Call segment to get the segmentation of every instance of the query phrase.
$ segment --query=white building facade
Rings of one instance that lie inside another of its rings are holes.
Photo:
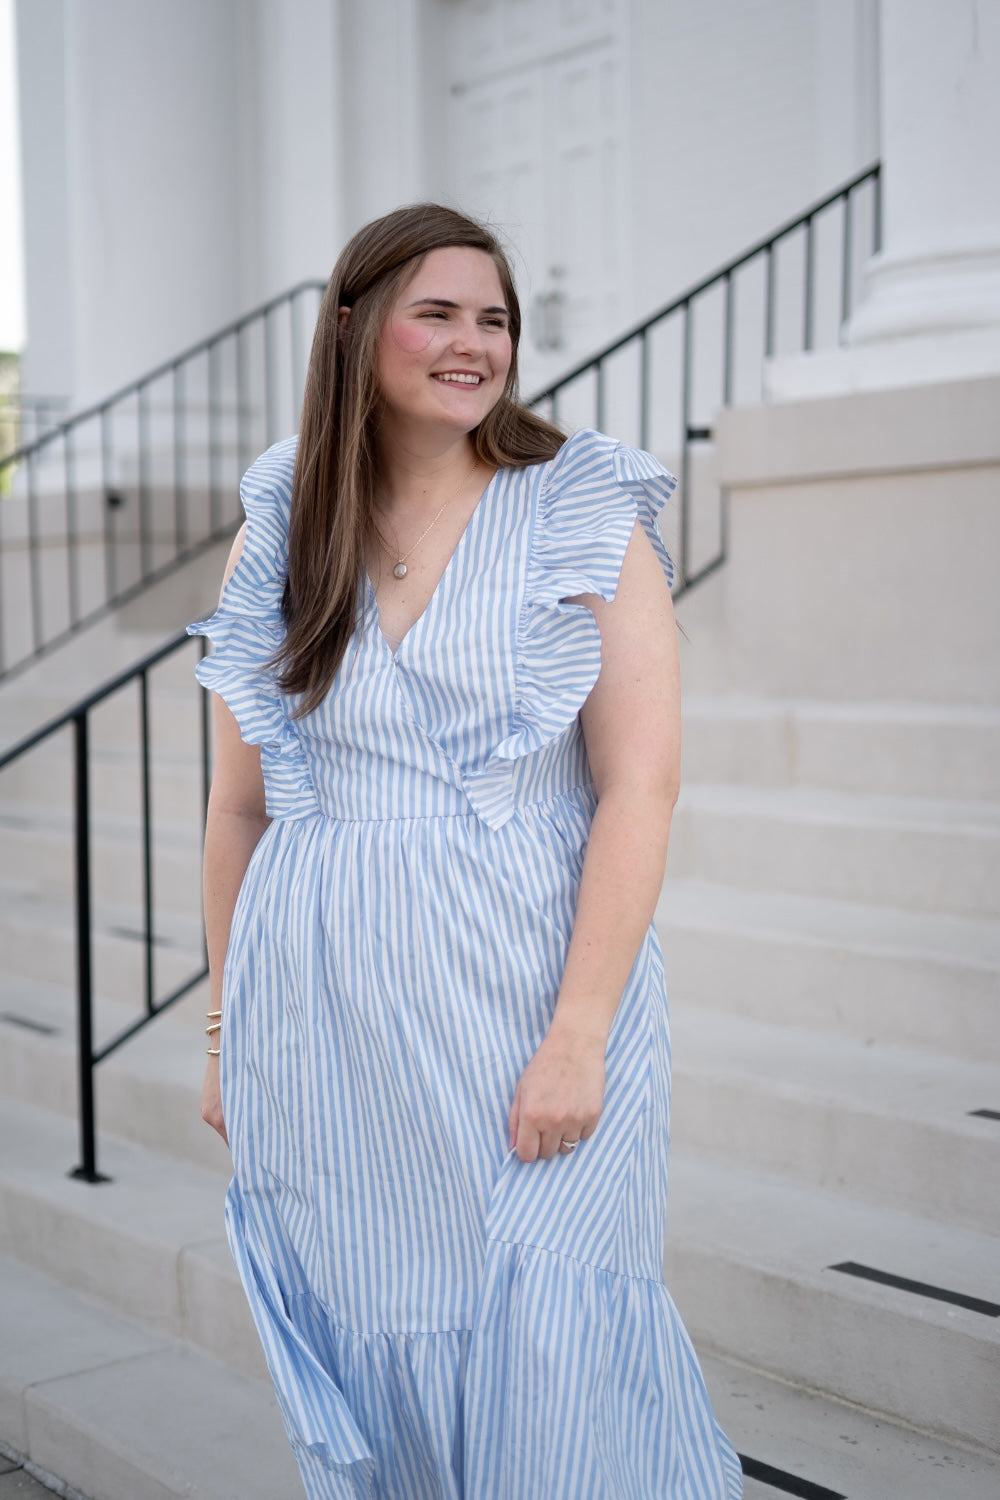
[[[879,156],[879,20],[874,0],[469,0],[20,0],[17,10],[28,302],[25,388],[67,396],[74,408],[101,397],[225,322],[305,278],[325,279],[342,243],[361,223],[404,202],[433,197],[466,207],[497,225],[512,248],[529,325],[523,386],[534,388]]]

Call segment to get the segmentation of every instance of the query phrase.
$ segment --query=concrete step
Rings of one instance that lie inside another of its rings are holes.
[[[75,892],[74,834],[70,814],[24,804],[19,812],[0,811],[0,866],[6,873],[3,884],[8,895],[18,891],[33,898],[67,899]],[[157,794],[160,777],[153,782],[153,812],[151,821],[152,881],[156,909],[198,911],[204,814],[200,785],[190,786],[186,816],[170,818],[159,808]],[[142,829],[139,819],[125,816],[128,800],[123,798],[124,808],[116,815],[94,811],[91,821],[91,888],[95,899],[114,905],[135,906],[140,901],[144,878]]]
[[[210,613],[215,605],[206,580],[190,576],[192,565],[186,566],[130,603],[121,606],[80,631],[54,649],[0,684],[0,697],[5,719],[21,704],[25,706],[24,717],[37,723],[57,712],[75,705],[78,699],[130,670],[139,659],[183,632],[189,619],[197,618],[202,608]],[[189,637],[173,652],[149,668],[151,688],[155,691],[187,688],[200,650],[200,638]],[[138,701],[123,688],[119,690],[122,702]],[[213,569],[218,556],[217,548],[212,551]],[[44,711],[35,715],[36,705]]]
[[[688,784],[678,804],[672,829],[670,859],[672,874],[750,888],[814,895],[921,911],[988,917],[1000,917],[1000,804],[869,796],[802,788],[738,787]]]
[[[996,1454],[1000,1430],[1000,1261],[997,1238],[850,1201],[842,1196],[719,1165],[679,1149],[673,1157],[666,1266],[668,1285],[697,1346],[954,1441],[975,1443]],[[903,1279],[911,1286],[886,1285],[832,1268],[850,1263]],[[934,1291],[978,1300],[978,1310],[933,1296]]]
[[[121,539],[108,550],[102,541],[82,542],[72,560],[64,547],[49,544],[40,548],[34,560],[35,588],[30,587],[32,562],[27,553],[6,548],[0,562],[2,583],[3,668],[24,666],[30,658],[39,638],[47,646],[84,621],[89,620],[106,608],[110,577],[110,592],[142,591],[141,579],[171,565],[177,553],[172,539],[156,537],[144,549],[132,538]],[[72,568],[73,594],[69,591]]]
[[[38,726],[73,706],[82,696],[117,675],[193,620],[213,610],[230,544],[229,538],[210,546],[156,584],[84,628],[49,653],[0,682],[0,750],[6,748]],[[155,693],[165,689],[188,690],[201,645],[194,641],[152,671],[150,680]],[[94,722],[99,725],[102,715],[120,714],[134,722],[135,689],[130,687],[113,701],[124,708],[103,707]],[[8,641],[10,652],[17,643]]]
[[[227,1369],[196,1350],[79,1295],[14,1259],[0,1258],[0,1434],[36,1467],[93,1500],[272,1500],[290,1500],[303,1492],[270,1385]]]
[[[754,1021],[677,1002],[671,1011],[675,1058],[672,1141],[750,1171],[761,1170],[813,1187],[842,1192],[852,1198],[1000,1236],[1000,1194],[990,1191],[1000,1147],[1000,1071],[996,1067]],[[984,1107],[998,1112],[998,1120],[972,1113]]]
[[[144,532],[153,540],[176,545],[196,540],[211,530],[212,495],[207,482],[207,454],[191,455],[195,470],[204,472],[198,481],[192,475],[176,490],[172,480],[172,454],[165,452],[159,456],[165,473],[147,481],[145,525],[142,520],[138,476],[133,484],[114,483],[109,486],[123,503],[109,506],[101,476],[99,450],[83,460],[84,478],[76,467],[77,481],[70,496],[67,492],[58,441],[42,453],[35,474],[35,502],[32,515],[28,502],[27,474],[17,473],[11,494],[6,497],[3,537],[5,552],[27,551],[34,536],[40,552],[65,551],[68,544],[67,511],[72,512],[72,537],[81,551],[91,547],[103,548],[107,539],[136,539]],[[231,473],[236,465],[235,452],[225,454]],[[226,489],[230,510],[235,496],[233,490]]]
[[[39,981],[76,991],[76,938],[71,904],[0,880],[0,950],[4,955],[4,975]],[[96,903],[93,910],[92,956],[95,992],[111,1000],[122,1000],[138,1009],[144,996],[145,950],[143,939],[141,895],[137,890],[134,904]],[[154,937],[154,973],[157,996],[165,995],[186,979],[200,965],[203,943],[197,886],[193,886],[188,912],[157,910]]]
[[[994,921],[895,910],[888,907],[676,878],[672,866],[658,906],[657,923],[664,949],[671,994],[680,999],[761,1020],[877,1042],[927,1048],[951,1056],[1000,1061],[1000,925]]]
[[[201,786],[201,737],[200,706],[191,681],[180,692],[156,688],[151,695],[150,769],[153,810],[161,818],[175,804],[178,816],[186,816],[191,786]],[[138,694],[132,690],[93,710],[88,721],[89,755],[91,768],[90,795],[92,815],[121,819],[139,814],[141,749],[138,733]],[[74,790],[74,750],[72,726],[66,726],[0,771],[0,820],[12,819],[23,824],[28,815],[67,832],[71,827]]]
[[[194,668],[199,656],[200,638],[191,638],[186,645],[149,671],[150,736],[154,753],[173,758],[183,755],[190,757],[200,737],[200,703],[193,689]],[[92,712],[89,729],[91,749],[95,754],[135,750],[139,745],[139,694],[137,684],[133,684],[106,699]]]
[[[138,515],[127,506],[113,514],[109,534],[102,533],[100,516],[96,527],[84,518],[75,549],[69,552],[61,535],[43,536],[33,555],[13,534],[24,521],[24,506],[15,499],[5,502],[2,550],[0,556],[0,664],[3,668],[29,659],[36,640],[36,622],[43,641],[47,644],[72,627],[73,620],[87,619],[106,607],[107,594],[131,591],[142,600],[153,586],[140,582],[175,567],[179,541],[192,555],[182,569],[217,545],[209,539],[211,529],[207,515],[191,516],[178,537],[171,497],[166,497],[165,513],[152,518],[144,545],[139,539]],[[40,530],[53,526],[59,531],[64,523],[59,507],[39,507]],[[224,526],[230,524],[234,532],[241,519],[235,487],[226,502]],[[221,569],[215,573],[213,589],[205,598],[217,595]]]
[[[17,677],[0,686],[0,708],[3,724],[1,751],[75,707],[82,698],[127,670],[179,631],[172,623],[169,631],[129,632],[118,641],[119,650],[112,653],[108,639],[105,650],[94,654],[107,658],[108,668],[71,682],[36,682],[27,688]],[[198,640],[191,638],[148,670],[150,741],[154,759],[163,755],[166,759],[197,758],[200,735],[200,697],[194,682],[194,669],[200,655]],[[88,729],[92,757],[119,761],[126,755],[135,757],[140,745],[140,700],[138,679],[133,679],[88,711]],[[45,774],[37,773],[43,784],[65,774],[59,767],[72,764],[72,729],[68,726],[5,769],[0,781],[0,798],[7,798],[15,783],[9,779],[21,767],[45,766]]]
[[[22,825],[33,815],[44,825],[51,823],[53,813],[62,813],[61,826],[70,832],[74,794],[72,750],[68,735],[55,737],[63,742],[28,753],[0,773],[0,815],[15,816]],[[161,823],[201,821],[204,815],[203,784],[199,730],[195,719],[189,745],[172,753],[158,749],[150,761],[150,799],[153,816]],[[142,767],[139,747],[96,750],[90,755],[90,794],[92,817],[137,821],[142,815]],[[195,690],[192,684],[191,707],[196,708]]]
[[[119,1314],[170,1338],[182,1340],[241,1374],[260,1378],[264,1372],[263,1356],[225,1241],[223,1218],[225,1176],[101,1133],[98,1166],[112,1181],[94,1185],[67,1176],[67,1167],[78,1159],[75,1123],[27,1104],[0,1100],[0,1134],[6,1146],[0,1164],[0,1251]]]
[[[203,1168],[228,1175],[231,1169],[229,1154],[221,1139],[200,1120],[199,1097],[205,1062],[205,1013],[208,1008],[208,984],[206,979],[103,1062],[94,1071],[99,1154],[105,1133]],[[77,1121],[78,1095],[75,998],[69,991],[37,981],[5,978],[0,983],[0,1098],[30,1104]],[[99,1041],[115,1036],[137,1019],[137,1007],[98,997],[94,1027]]]
[[[58,1494],[66,1500],[79,1500],[80,1493],[39,1469],[9,1444],[0,1439],[0,1500],[38,1500],[50,1500],[51,1494]]]
[[[739,785],[801,785],[874,795],[1000,801],[1000,712],[991,707],[913,703],[786,700],[686,693],[684,699],[684,780]]]
[[[99,1307],[16,1261],[0,1258],[0,1430],[32,1466],[96,1500],[156,1500],[183,1495],[199,1500],[290,1500],[302,1491],[270,1389],[265,1384],[233,1374],[192,1350]],[[946,1444],[773,1380],[758,1372],[709,1356],[702,1362],[715,1410],[753,1474],[766,1471],[773,1484],[747,1477],[746,1500],[778,1500],[789,1480],[860,1500],[941,1500],[942,1475],[946,1475],[950,1500],[994,1500],[996,1468],[988,1455]]]
[[[703,1354],[701,1360],[716,1415],[745,1460],[745,1500],[779,1500],[779,1496],[796,1495],[822,1500],[945,1500],[996,1500],[1000,1463],[987,1452],[952,1445],[873,1416],[849,1404],[833,1401],[774,1379],[738,1363]],[[768,1472],[769,1483],[748,1476]]]

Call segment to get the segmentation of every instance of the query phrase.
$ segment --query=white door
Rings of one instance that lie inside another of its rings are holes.
[[[526,325],[521,347],[521,386],[527,396],[614,335],[628,316],[626,241],[629,173],[626,155],[625,0],[441,0],[447,71],[446,110],[447,192],[451,200],[497,227],[511,249]]]

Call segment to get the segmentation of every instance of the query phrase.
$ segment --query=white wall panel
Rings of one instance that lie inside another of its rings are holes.
[[[17,43],[25,264],[26,327],[27,343],[22,362],[22,385],[28,392],[55,396],[70,395],[73,366],[73,311],[71,294],[65,72],[64,0],[36,0],[32,6],[20,5],[17,11]]]
[[[347,235],[370,219],[426,195],[424,107],[422,84],[425,51],[420,0],[341,0],[336,87],[342,97],[344,213],[344,231]]]
[[[69,168],[69,237],[73,350],[71,391],[77,404],[102,395],[239,311],[236,136],[223,124],[236,115],[237,80],[233,42],[236,0],[175,0],[170,7],[134,5],[128,0],[92,0],[65,6],[67,49],[66,127]]]
[[[740,0],[634,0],[632,79],[636,268],[634,312],[645,312],[795,214],[876,156],[873,0]]]
[[[258,303],[306,279],[327,278],[345,234],[340,91],[337,83],[341,55],[337,0],[260,0],[245,9],[256,20],[252,30],[245,22],[241,30],[252,37],[252,59],[240,81],[249,98],[243,112],[250,133],[241,137],[241,154],[244,158],[241,210],[242,307]]]

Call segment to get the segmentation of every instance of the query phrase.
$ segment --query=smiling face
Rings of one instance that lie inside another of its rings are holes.
[[[508,312],[494,260],[484,251],[463,247],[446,247],[431,251],[401,290],[382,329],[378,346],[378,375],[381,399],[383,438],[422,430],[445,437],[472,432],[503,395],[512,355]]]

